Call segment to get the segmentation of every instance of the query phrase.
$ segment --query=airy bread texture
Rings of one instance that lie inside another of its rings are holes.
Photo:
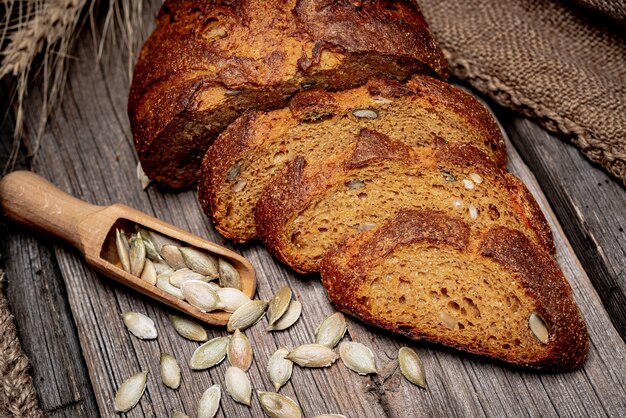
[[[578,368],[584,363],[588,349],[588,337],[586,328],[573,299],[571,289],[552,256],[522,233],[505,226],[495,225],[477,229],[465,218],[434,210],[412,210],[404,209],[381,227],[344,240],[327,253],[322,262],[321,271],[323,283],[335,307],[369,323],[417,339],[425,339],[516,364],[551,370],[569,370]],[[547,327],[547,338],[540,340],[528,322],[534,312]]]
[[[143,168],[148,177],[170,187],[183,187],[195,184],[201,160],[208,146],[221,131],[245,110],[266,110],[284,106],[294,93],[312,86],[334,90],[339,90],[361,85],[371,76],[381,76],[404,81],[414,74],[428,74],[443,79],[447,79],[447,64],[418,8],[410,1],[367,0],[358,2],[318,0],[223,0],[213,1],[169,0],[164,3],[157,19],[157,27],[143,47],[136,65],[129,98],[128,111],[136,148]]]
[[[378,78],[369,80],[366,85],[350,90],[332,93],[321,90],[311,90],[299,93],[291,101],[289,107],[267,113],[249,112],[240,117],[221,134],[205,155],[198,184],[199,199],[206,213],[210,215],[217,230],[223,235],[240,243],[257,236],[254,220],[254,209],[266,184],[290,161],[301,155],[309,162],[332,158],[346,151],[347,147],[354,144],[360,131],[364,128],[381,132],[393,140],[417,147],[432,146],[442,137],[451,142],[472,144],[486,155],[498,166],[506,167],[506,150],[499,128],[487,110],[470,95],[448,84],[427,76],[415,76],[406,83]]]
[[[319,271],[320,262],[325,252],[343,237],[355,235],[381,225],[403,208],[432,209],[455,215],[467,222],[472,228],[484,230],[497,225],[521,231],[549,254],[554,252],[553,239],[545,218],[528,191],[518,179],[504,171],[473,145],[438,140],[431,146],[414,148],[393,140],[378,132],[362,129],[356,142],[345,154],[332,159],[309,164],[300,156],[268,184],[256,206],[255,218],[257,233],[275,256],[300,273]]]

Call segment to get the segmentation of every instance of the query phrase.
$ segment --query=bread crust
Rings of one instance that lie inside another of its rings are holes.
[[[167,186],[179,187],[193,184],[204,152],[215,137],[245,109],[266,110],[284,106],[291,95],[303,88],[302,84],[317,81],[331,88],[342,89],[365,83],[368,70],[359,70],[359,60],[371,59],[379,63],[390,60],[390,73],[404,80],[415,73],[425,73],[445,79],[448,75],[446,61],[437,46],[419,10],[407,0],[397,2],[363,1],[359,7],[348,1],[330,2],[319,0],[262,1],[258,0],[220,0],[203,2],[188,0],[168,0],[163,5],[157,18],[157,26],[143,47],[136,65],[128,101],[128,112],[137,151],[146,174]],[[338,59],[355,74],[344,79],[333,76]],[[225,91],[238,91],[238,98],[225,96]],[[387,3],[394,3],[394,12],[384,8]],[[379,38],[381,32],[390,34],[385,39]],[[334,32],[339,26],[344,31],[341,35]]]
[[[425,339],[482,355],[497,358],[506,362],[546,370],[563,371],[577,369],[584,364],[588,350],[588,336],[585,324],[577,308],[569,285],[555,261],[543,248],[532,242],[523,233],[503,227],[494,227],[485,231],[471,231],[467,223],[439,211],[404,209],[380,228],[344,240],[327,252],[322,261],[321,271],[323,284],[330,299],[337,308],[368,323],[418,340]],[[423,332],[408,326],[400,326],[380,317],[375,317],[355,296],[368,270],[398,247],[425,241],[433,245],[453,247],[461,252],[475,254],[491,259],[513,274],[537,305],[537,312],[550,326],[550,339],[542,356],[528,359],[516,358],[503,353],[463,345],[446,336]]]
[[[412,148],[398,141],[394,141],[380,133],[367,130],[362,130],[355,145],[343,155],[331,160],[314,163],[309,166],[303,157],[298,157],[284,170],[270,181],[255,209],[255,219],[258,234],[272,254],[298,272],[305,273],[318,271],[319,266],[301,257],[285,245],[283,234],[284,228],[288,221],[307,207],[313,200],[335,184],[345,171],[377,160],[382,164],[389,160],[401,161],[408,166],[417,165],[423,170],[434,170],[450,166],[471,167],[472,171],[486,178],[490,177],[509,193],[502,196],[535,235],[536,239],[549,254],[553,254],[554,248],[553,238],[546,220],[536,205],[532,211],[518,204],[519,199],[533,199],[527,190],[522,198],[512,195],[526,189],[522,182],[515,182],[513,188],[509,182],[513,176],[504,172],[491,160],[479,150],[469,144],[449,143],[442,140],[437,141],[434,148]]]

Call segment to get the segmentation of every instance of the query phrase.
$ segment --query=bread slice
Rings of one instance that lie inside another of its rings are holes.
[[[307,164],[303,157],[298,157],[268,184],[256,207],[255,218],[258,234],[275,256],[299,272],[318,272],[323,253],[340,239],[381,225],[402,208],[437,209],[458,216],[477,229],[502,226],[521,231],[549,253],[555,252],[551,233],[543,215],[529,192],[514,176],[503,171],[480,151],[471,145],[437,140],[433,147],[412,148],[377,132],[364,129],[360,132],[358,141],[346,154],[330,160]]]
[[[410,0],[382,1],[269,0],[198,1],[172,0],[165,2],[158,16],[156,28],[144,45],[137,62],[130,91],[128,109],[132,131],[140,161],[146,174],[163,185],[175,188],[195,184],[201,160],[208,146],[221,131],[245,110],[265,110],[285,106],[289,97],[298,91],[312,86],[340,90],[363,84],[373,74],[404,81],[417,72],[447,79],[447,64],[418,8]]]
[[[364,128],[380,131],[390,138],[412,146],[430,146],[439,138],[457,142],[474,144],[500,166],[506,166],[505,145],[498,127],[487,110],[470,95],[448,84],[426,76],[416,76],[406,83],[382,79],[372,79],[365,85],[351,90],[331,93],[320,90],[301,92],[292,99],[289,107],[267,113],[257,112],[245,114],[228,127],[211,146],[205,156],[198,185],[199,199],[206,213],[212,216],[214,225],[221,234],[240,243],[256,237],[253,210],[265,186],[275,174],[297,155],[304,156],[308,162],[328,159],[345,151],[348,146],[353,145],[360,130]]]
[[[424,339],[520,365],[543,369],[563,371],[579,368],[584,362],[589,348],[586,326],[573,299],[571,288],[552,257],[523,233],[505,226],[496,225],[477,230],[466,219],[436,210],[406,210],[399,212],[382,227],[345,240],[328,252],[322,261],[321,276],[330,299],[337,308],[366,322],[417,340]]]

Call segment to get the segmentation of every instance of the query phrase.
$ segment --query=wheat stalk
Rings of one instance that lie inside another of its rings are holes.
[[[11,76],[14,82],[13,104],[15,125],[12,151],[3,171],[11,169],[18,157],[24,128],[24,102],[34,78],[41,81],[43,94],[42,107],[34,136],[34,144],[31,148],[33,165],[36,157],[42,135],[51,110],[55,108],[61,98],[67,75],[68,61],[78,33],[86,22],[90,23],[93,38],[96,43],[97,25],[93,10],[98,10],[98,0],[0,0],[0,4],[4,7],[5,15],[0,24],[0,45],[4,45],[1,55],[0,78]],[[134,57],[143,39],[142,26],[142,0],[108,0],[106,16],[102,28],[96,62],[101,58],[104,45],[107,40],[117,43],[115,35],[118,30],[121,34],[125,49],[128,53],[128,70],[130,75]]]

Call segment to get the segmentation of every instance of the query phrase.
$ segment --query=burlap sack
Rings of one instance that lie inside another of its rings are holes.
[[[4,273],[0,269],[0,417],[29,417],[38,418],[43,416],[38,404],[31,377],[28,372],[29,366],[28,359],[22,350],[20,346],[12,316],[3,293],[4,281]]]
[[[454,75],[467,81],[499,103],[537,119],[548,129],[572,140],[584,154],[626,184],[626,26],[621,26],[626,16],[625,1],[579,0],[575,2],[562,2],[555,0],[418,0],[423,12],[445,53]]]

